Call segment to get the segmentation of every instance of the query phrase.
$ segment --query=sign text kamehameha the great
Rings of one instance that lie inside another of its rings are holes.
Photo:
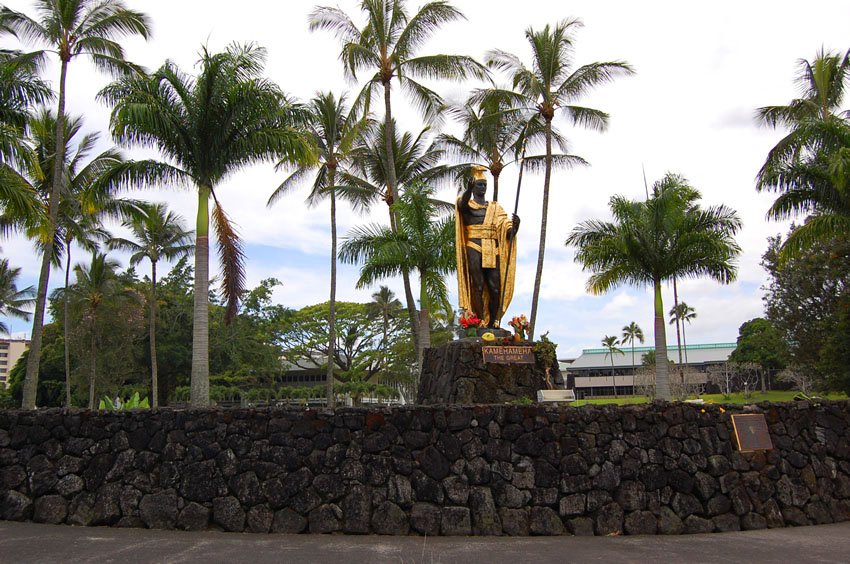
[[[534,364],[536,361],[532,346],[482,346],[482,352],[484,363],[515,364]]]

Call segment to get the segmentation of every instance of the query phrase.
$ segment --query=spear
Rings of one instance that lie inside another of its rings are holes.
[[[513,215],[517,214],[524,168],[524,163],[526,152],[526,148],[527,136],[523,141],[522,150],[520,158],[520,166],[515,201],[515,205]],[[505,279],[501,281],[500,298],[503,299],[506,283],[507,273],[511,260],[512,248],[513,250],[513,244],[509,244],[506,265],[506,274]],[[499,327],[501,323],[501,319],[499,319],[497,325]]]

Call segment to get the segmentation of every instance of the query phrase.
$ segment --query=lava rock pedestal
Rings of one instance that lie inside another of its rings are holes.
[[[524,398],[536,400],[536,391],[549,388],[546,381],[546,367],[538,357],[535,364],[508,364],[484,363],[482,353],[482,342],[477,339],[465,339],[447,343],[439,347],[426,349],[423,360],[423,367],[418,392],[417,403],[422,405],[443,404],[490,404],[510,402]],[[554,356],[549,362],[550,382],[555,383],[554,375],[557,371],[557,362]]]

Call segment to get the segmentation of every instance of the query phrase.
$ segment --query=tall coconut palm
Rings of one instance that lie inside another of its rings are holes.
[[[684,302],[679,302],[669,311],[670,319],[670,325],[676,324],[681,326],[682,345],[680,351],[680,358],[684,352],[684,364],[686,367],[688,363],[687,354],[687,345],[685,327],[686,321],[689,325],[698,315],[694,309]]]
[[[394,159],[390,161],[384,148],[385,125],[381,124],[377,128],[370,131],[354,151],[352,157],[355,164],[351,171],[343,171],[341,175],[343,184],[355,187],[363,191],[381,194],[389,206],[391,230],[397,230],[396,216],[392,207],[392,197],[387,190],[389,176],[393,174],[400,189],[415,183],[437,183],[451,177],[454,168],[440,164],[446,153],[437,143],[429,141],[430,128],[426,127],[416,135],[409,132],[399,133],[397,128],[393,127],[394,134],[392,143]],[[408,274],[403,274],[405,297],[413,341],[418,350],[419,327],[415,300]],[[433,204],[448,210],[453,208],[443,206],[444,202],[433,200]],[[391,161],[394,166],[388,166]]]
[[[489,52],[485,59],[488,66],[507,73],[515,91],[513,102],[515,107],[534,111],[544,123],[545,155],[541,229],[529,330],[529,338],[533,339],[543,267],[548,219],[549,194],[552,168],[552,125],[557,113],[564,113],[573,124],[603,132],[607,127],[609,115],[604,112],[575,104],[577,100],[599,85],[609,82],[619,76],[633,74],[633,68],[623,61],[596,62],[573,68],[574,52],[574,33],[583,24],[577,19],[561,20],[551,28],[548,24],[540,32],[528,27],[525,35],[532,52],[532,65],[528,67],[515,55],[499,50]]]
[[[606,335],[602,340],[602,344],[606,351],[606,357],[611,356],[611,370],[612,382],[614,397],[617,397],[616,383],[614,363],[614,354],[624,354],[622,350],[619,347],[620,343],[615,336],[610,336]]]
[[[346,76],[353,81],[358,79],[358,73],[368,73],[369,77],[356,102],[369,109],[373,94],[382,89],[384,103],[383,142],[386,162],[397,162],[394,146],[395,132],[391,99],[391,88],[394,83],[409,96],[418,110],[430,121],[438,121],[445,102],[438,94],[421,83],[419,79],[439,79],[462,80],[469,78],[486,79],[487,70],[471,57],[445,54],[431,55],[417,55],[419,51],[442,25],[464,18],[461,12],[444,0],[431,1],[425,4],[413,15],[408,13],[405,0],[361,0],[359,8],[367,22],[361,29],[348,14],[336,7],[318,7],[309,15],[310,30],[330,30],[342,43],[340,56]],[[399,196],[398,178],[394,167],[387,167],[385,181],[387,202],[390,206]],[[409,275],[403,271],[402,276],[409,312],[415,309]],[[414,312],[411,319],[414,342],[418,342],[417,318]],[[392,220],[391,229],[397,229],[396,221]]]
[[[49,225],[54,229],[57,223],[59,201],[63,183],[62,167],[65,162],[66,79],[70,63],[78,57],[89,58],[98,68],[115,73],[131,72],[139,70],[124,60],[124,51],[118,40],[124,37],[138,35],[147,38],[150,32],[148,18],[143,13],[127,9],[123,0],[36,0],[37,19],[5,7],[0,8],[0,32],[13,34],[24,41],[47,46],[44,53],[56,53],[60,62],[60,74],[58,84],[58,103],[54,145],[57,152],[54,162],[53,181],[48,208]],[[54,249],[51,231],[43,256],[38,288],[22,403],[24,409],[35,409],[43,320],[50,266]]]
[[[279,87],[261,76],[266,58],[265,50],[253,44],[232,44],[222,53],[211,53],[202,48],[198,77],[189,76],[168,61],[150,76],[128,76],[106,87],[99,96],[113,105],[111,128],[113,137],[121,143],[157,148],[167,161],[148,160],[131,162],[112,180],[119,185],[144,186],[181,184],[197,189],[198,205],[196,225],[192,371],[191,376],[191,405],[209,406],[209,244],[210,198],[215,204],[212,213],[222,267],[222,290],[227,301],[226,320],[231,320],[237,312],[238,300],[244,286],[244,257],[238,236],[216,197],[215,191],[223,180],[248,163],[284,159],[308,162],[314,157],[309,141],[297,126],[303,121],[303,112],[286,97]]]
[[[641,327],[634,321],[622,328],[621,343],[624,344],[628,343],[631,347],[633,375],[636,373],[635,352],[635,340],[638,340],[642,344],[644,343],[645,339],[644,333]]]
[[[437,120],[444,104],[440,96],[420,83],[417,79],[439,79],[462,80],[469,78],[486,79],[487,73],[483,66],[470,57],[446,54],[417,56],[417,52],[443,24],[462,19],[462,13],[445,1],[439,0],[426,3],[412,17],[407,11],[404,0],[360,0],[360,10],[366,18],[366,24],[361,28],[341,9],[333,7],[318,7],[309,15],[310,30],[326,29],[335,34],[342,44],[340,56],[347,77],[355,81],[359,72],[372,73],[358,98],[358,102],[368,107],[372,96],[378,90],[382,90],[384,101],[384,139],[387,162],[395,161],[393,149],[394,129],[391,100],[391,85],[395,82],[410,96],[418,110],[429,120]],[[386,184],[390,203],[398,197],[396,172],[390,167],[387,171]]]
[[[667,357],[665,312],[661,293],[662,283],[676,277],[682,278],[707,276],[721,283],[731,283],[737,275],[736,259],[741,250],[733,238],[742,225],[736,213],[726,206],[712,206],[703,210],[696,204],[701,195],[678,176],[670,174],[653,186],[652,195],[645,201],[631,201],[621,196],[613,196],[609,202],[614,221],[588,220],[574,227],[565,244],[577,247],[575,260],[592,273],[587,283],[589,292],[600,294],[624,284],[652,286],[654,295],[654,322],[656,373],[656,397],[665,400],[671,399]]]
[[[35,292],[32,286],[27,287],[19,290],[16,283],[22,269],[9,266],[8,259],[0,259],[0,314],[4,317],[12,317],[28,321],[31,315],[27,310],[33,304]],[[0,334],[9,334],[10,330],[8,325],[0,319]]]
[[[89,372],[89,398],[88,409],[96,409],[96,395],[97,365],[99,334],[99,316],[100,309],[104,302],[117,296],[124,291],[116,273],[118,263],[102,254],[95,252],[92,256],[91,265],[77,264],[74,269],[77,281],[63,292],[68,294],[72,305],[80,309],[81,318],[87,331],[90,342],[88,354],[90,363]]]
[[[347,199],[355,209],[367,207],[378,196],[375,191],[349,186],[341,189],[337,185],[337,172],[341,167],[344,171],[351,163],[351,156],[360,137],[369,125],[368,119],[359,119],[355,113],[349,111],[344,95],[337,98],[331,93],[320,93],[308,103],[309,120],[308,128],[313,141],[318,148],[319,159],[317,164],[300,166],[273,192],[268,202],[269,207],[302,182],[313,169],[318,169],[306,202],[312,207],[327,198],[330,202],[331,251],[329,317],[329,337],[326,379],[326,399],[328,407],[334,407],[335,395],[333,391],[336,332],[337,234],[336,206],[338,194]]]
[[[151,404],[153,408],[158,407],[158,374],[156,344],[157,298],[157,264],[161,259],[170,260],[189,255],[193,248],[191,241],[192,231],[186,231],[182,217],[168,210],[164,204],[156,203],[142,206],[143,215],[129,218],[124,221],[124,227],[129,228],[135,239],[111,238],[108,242],[110,249],[118,249],[131,253],[129,261],[131,266],[135,266],[146,258],[151,262],[151,283],[149,301],[150,314],[149,325],[149,335],[151,363]]]
[[[21,231],[36,244],[37,249],[43,256],[52,244],[52,266],[59,268],[64,258],[65,270],[64,289],[69,286],[73,244],[89,252],[98,250],[98,243],[109,236],[103,226],[103,219],[117,217],[123,213],[132,213],[135,208],[135,201],[116,197],[110,187],[99,181],[124,160],[114,147],[95,155],[91,154],[100,139],[97,133],[82,134],[83,121],[80,117],[65,116],[65,148],[61,151],[66,161],[62,167],[65,179],[58,205],[56,223],[49,221],[47,211],[53,187],[55,148],[55,116],[50,109],[44,108],[29,121],[27,140],[33,151],[33,158],[21,164],[20,170],[10,169],[9,174],[16,177],[18,183],[28,186],[37,196],[41,209],[32,214],[8,213],[0,216],[0,223]],[[65,355],[65,406],[70,406],[71,399],[70,348],[67,338],[64,343]],[[67,292],[63,296],[65,335],[70,335]]]
[[[421,373],[424,350],[430,346],[430,324],[429,311],[432,304],[447,302],[447,288],[444,276],[455,269],[454,250],[454,217],[442,213],[433,202],[433,188],[415,183],[408,186],[398,202],[394,204],[397,210],[399,220],[396,231],[375,224],[354,228],[340,247],[340,259],[348,264],[362,263],[357,288],[372,284],[378,280],[398,275],[405,271],[417,271],[419,276],[420,294],[420,335],[417,352],[419,371]]]
[[[842,110],[850,71],[850,51],[842,54],[820,50],[813,61],[800,60],[797,83],[803,95],[786,105],[759,108],[757,116],[760,123],[770,127],[781,127],[790,130],[769,153],[757,177],[757,189],[779,192],[778,196],[768,212],[768,218],[783,220],[801,214],[810,214],[806,222],[796,230],[782,246],[782,257],[796,256],[819,240],[827,240],[850,230],[850,197],[847,192],[850,185],[850,110]]]
[[[464,104],[450,107],[448,112],[464,127],[461,139],[449,134],[441,134],[437,140],[446,148],[447,152],[465,161],[466,168],[477,165],[489,169],[493,179],[493,201],[498,201],[500,175],[505,167],[519,158],[525,141],[528,121],[524,118],[524,114],[510,107],[511,98],[497,95],[487,96],[474,93]]]

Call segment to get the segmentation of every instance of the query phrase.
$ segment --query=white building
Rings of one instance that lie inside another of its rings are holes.
[[[567,388],[574,389],[577,398],[597,396],[614,396],[614,384],[618,395],[632,395],[634,391],[635,369],[640,369],[642,364],[642,356],[656,349],[647,346],[635,347],[633,360],[631,347],[621,346],[623,354],[617,353],[611,354],[604,348],[584,349],[579,357],[573,360],[558,361]],[[696,371],[704,384],[708,367],[725,363],[736,348],[736,343],[688,344],[682,351],[682,364]],[[667,346],[668,360],[679,365],[679,348],[674,344]]]
[[[30,341],[17,339],[0,339],[0,386],[8,387],[8,377],[9,373],[22,355],[28,348]]]

